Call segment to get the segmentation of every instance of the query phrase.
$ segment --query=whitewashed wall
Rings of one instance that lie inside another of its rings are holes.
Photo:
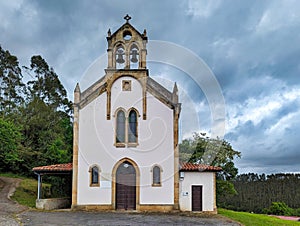
[[[201,185],[203,186],[202,195],[202,203],[203,211],[214,211],[215,196],[214,191],[215,187],[214,186],[214,176],[215,176],[213,172],[184,172],[184,179],[180,180],[179,197],[180,210],[185,211],[192,211],[192,185]]]
[[[113,85],[111,91],[111,120],[106,120],[106,93],[102,94],[79,112],[79,145],[78,168],[78,205],[95,204],[111,204],[111,181],[112,170],[115,164],[121,159],[125,157],[129,158],[137,164],[141,173],[140,178],[140,204],[173,204],[174,190],[174,160],[173,137],[173,111],[147,92],[147,120],[142,120],[142,88],[139,82],[133,78],[129,77],[123,77],[116,80]],[[114,113],[120,106],[126,110],[132,107],[136,108],[141,116],[138,119],[138,138],[139,146],[132,148],[116,148],[114,145],[115,137],[115,118]],[[100,187],[89,187],[89,166],[96,164],[101,168],[101,180]],[[162,187],[152,187],[152,176],[151,169],[154,164],[160,165],[163,169],[162,176]],[[132,91],[122,91],[122,80],[131,80]]]

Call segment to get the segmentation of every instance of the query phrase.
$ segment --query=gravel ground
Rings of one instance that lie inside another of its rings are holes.
[[[235,226],[240,225],[227,219],[219,216],[200,217],[192,216],[183,216],[179,214],[167,213],[169,214],[153,214],[155,213],[147,214],[137,213],[115,212],[71,212],[73,211],[65,212],[48,212],[32,211],[28,211],[18,215],[22,220],[22,224],[25,226],[35,226],[42,225],[46,226],[61,225],[69,225],[67,226],[76,225],[206,225]]]

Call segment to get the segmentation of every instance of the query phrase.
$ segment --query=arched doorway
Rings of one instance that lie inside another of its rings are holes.
[[[116,209],[121,210],[135,210],[136,208],[136,171],[134,166],[128,161],[123,161],[118,167],[116,173],[116,190],[115,194],[116,204]]]

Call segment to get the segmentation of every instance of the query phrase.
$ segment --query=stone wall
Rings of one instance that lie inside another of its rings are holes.
[[[36,208],[39,209],[46,210],[61,209],[66,208],[70,208],[71,204],[71,199],[69,198],[52,198],[48,199],[37,199],[36,202]]]

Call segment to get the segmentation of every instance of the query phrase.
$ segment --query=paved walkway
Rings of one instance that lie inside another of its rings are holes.
[[[147,213],[149,214],[141,213],[117,212],[87,212],[64,210],[66,211],[43,211],[31,210],[10,200],[10,197],[14,192],[21,180],[13,178],[0,177],[0,226],[17,226],[21,225],[26,226],[46,226],[65,225],[69,226],[86,225],[208,225],[237,226],[238,224],[218,215],[208,216],[193,216],[188,216],[181,213]]]

